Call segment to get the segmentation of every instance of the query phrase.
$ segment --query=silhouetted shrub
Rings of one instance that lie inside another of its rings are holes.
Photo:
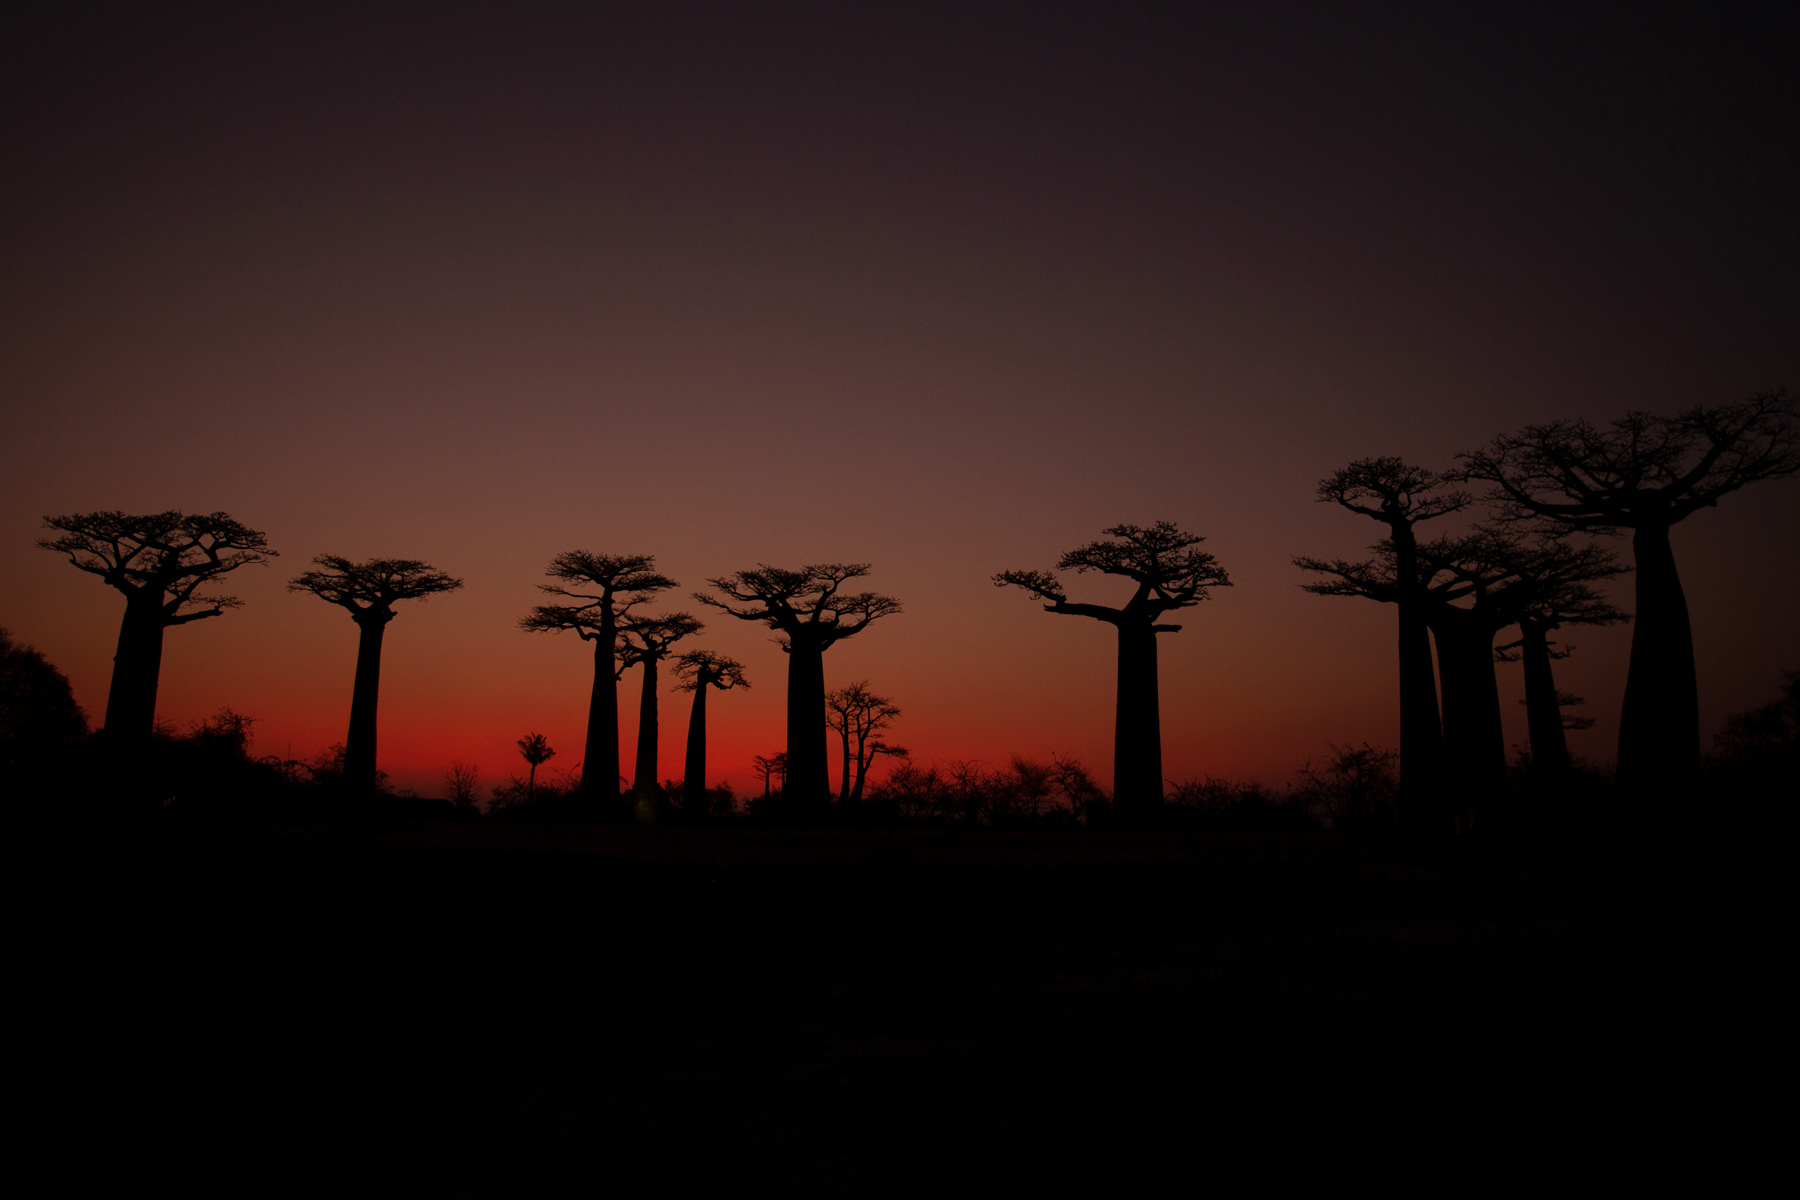
[[[1298,770],[1299,780],[1293,792],[1296,801],[1314,814],[1324,827],[1347,832],[1364,832],[1388,828],[1396,820],[1398,807],[1398,753],[1372,747],[1365,743],[1360,746],[1330,746],[1331,754],[1319,763],[1310,760]]]
[[[1219,779],[1209,776],[1201,780],[1175,784],[1166,799],[1165,823],[1172,828],[1222,832],[1298,832],[1319,827],[1319,819],[1300,796],[1293,791],[1277,792],[1259,783]]]
[[[8,632],[0,628],[0,786],[15,805],[43,803],[46,791],[61,790],[74,763],[74,755],[88,736],[87,715],[74,700],[69,680],[36,649],[15,643]]]

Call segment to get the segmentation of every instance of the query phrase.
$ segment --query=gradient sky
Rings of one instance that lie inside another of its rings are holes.
[[[865,561],[906,611],[829,652],[828,686],[865,678],[905,710],[893,736],[923,760],[1073,753],[1110,777],[1113,643],[1107,626],[1050,614],[988,580],[998,569],[1045,566],[1113,523],[1170,519],[1201,534],[1235,580],[1161,642],[1166,773],[1282,779],[1329,743],[1398,741],[1392,610],[1302,594],[1292,554],[1357,554],[1378,528],[1312,499],[1316,480],[1355,457],[1398,454],[1430,467],[1526,422],[1723,402],[1800,380],[1800,35],[1793,6],[1626,8],[1242,5],[1163,20],[1124,7],[908,6],[330,6],[74,9],[5,28],[0,297],[0,623],[63,667],[92,716],[103,710],[121,598],[33,545],[42,516],[94,509],[224,511],[267,533],[283,558],[232,579],[247,607],[169,634],[158,715],[183,724],[227,705],[257,717],[257,752],[307,757],[344,736],[357,631],[343,612],[283,587],[317,553],[419,557],[468,581],[463,592],[404,607],[386,636],[380,760],[398,783],[436,794],[450,758],[522,773],[513,740],[543,730],[569,766],[579,756],[591,660],[580,643],[515,630],[553,553],[569,548],[648,553],[685,585],[761,562]],[[1703,722],[1765,700],[1800,654],[1800,480],[1760,485],[1681,525],[1674,538],[1695,619]],[[750,788],[749,756],[781,748],[784,659],[763,629],[706,615],[705,645],[742,658],[755,688],[712,701],[713,778]],[[1611,759],[1629,633],[1585,631],[1559,674],[1600,722],[1574,749]],[[663,775],[678,774],[687,697],[664,695]],[[1518,667],[1500,668],[1510,741],[1524,741]],[[635,731],[637,673],[621,684],[625,763]],[[1084,580],[1074,594],[1104,602],[1121,588]]]

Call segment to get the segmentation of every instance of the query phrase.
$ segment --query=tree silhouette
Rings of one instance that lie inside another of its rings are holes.
[[[1569,656],[1574,646],[1557,647],[1549,635],[1567,625],[1608,625],[1627,620],[1628,616],[1593,589],[1591,583],[1613,578],[1627,570],[1612,552],[1592,542],[1578,545],[1546,532],[1519,546],[1514,566],[1519,640],[1496,649],[1502,661],[1522,660],[1524,669],[1525,697],[1533,769],[1551,778],[1565,777],[1571,767],[1565,730],[1590,727],[1591,719],[1566,717],[1561,708],[1583,702],[1556,687],[1551,661]]]
[[[875,620],[901,612],[899,600],[870,592],[841,594],[844,584],[870,574],[869,564],[813,564],[796,571],[760,565],[755,569],[707,580],[725,599],[696,593],[694,599],[743,620],[761,622],[782,635],[779,641],[788,656],[786,797],[804,808],[829,803],[823,668],[823,653],[837,643],[860,632]]]
[[[1114,625],[1118,639],[1118,681],[1115,730],[1115,808],[1120,821],[1129,824],[1162,799],[1162,766],[1156,633],[1178,631],[1182,626],[1158,623],[1164,615],[1209,599],[1208,588],[1231,585],[1229,578],[1210,553],[1191,549],[1205,539],[1182,531],[1170,522],[1160,521],[1149,527],[1119,525],[1103,531],[1115,540],[1093,542],[1063,555],[1055,568],[1130,578],[1136,585],[1131,599],[1120,608],[1068,601],[1060,580],[1047,571],[1007,571],[993,577],[997,586],[1018,586],[1044,602],[1046,612],[1086,616]]]
[[[1529,426],[1521,434],[1497,436],[1484,450],[1462,454],[1461,477],[1493,484],[1492,496],[1515,518],[1540,517],[1576,530],[1631,533],[1636,572],[1635,620],[1620,731],[1617,778],[1622,789],[1654,796],[1690,781],[1699,764],[1699,715],[1690,619],[1670,542],[1670,529],[1680,521],[1750,483],[1800,473],[1800,436],[1793,397],[1775,390],[1741,403],[1691,408],[1671,418],[1633,411],[1602,428],[1581,419]]]
[[[826,719],[829,728],[840,735],[843,754],[839,801],[857,805],[862,800],[867,772],[875,757],[883,754],[906,758],[909,754],[903,747],[891,746],[878,740],[877,735],[891,724],[902,712],[890,699],[872,694],[866,680],[826,693]]]
[[[29,789],[47,783],[51,771],[67,767],[63,757],[88,735],[87,715],[75,701],[68,678],[33,647],[15,643],[7,630],[0,627],[0,789],[16,802],[25,800]]]
[[[680,681],[679,689],[694,693],[686,746],[683,792],[683,807],[696,814],[702,810],[706,792],[707,718],[706,696],[709,689],[730,690],[737,687],[749,688],[742,665],[732,658],[710,651],[703,650],[684,653],[675,660],[674,672]]]
[[[539,606],[519,622],[526,632],[576,632],[582,640],[594,642],[594,673],[581,778],[581,794],[587,799],[617,798],[620,783],[616,652],[619,620],[656,592],[677,586],[675,581],[653,571],[654,555],[599,555],[577,549],[556,555],[545,573],[563,583],[539,585],[541,591],[581,602]]]
[[[658,664],[669,655],[674,643],[703,629],[705,625],[687,613],[676,613],[658,617],[627,617],[619,626],[623,641],[622,667],[642,666],[643,674],[633,790],[636,800],[638,819],[645,823],[654,823],[658,772]]]
[[[307,592],[346,609],[360,629],[349,729],[345,745],[344,784],[354,792],[372,794],[376,789],[377,717],[381,654],[386,625],[396,616],[391,605],[401,600],[420,599],[462,588],[462,582],[417,560],[375,558],[359,564],[341,556],[321,555],[312,561],[319,570],[305,572],[288,583],[289,592]]]
[[[1401,583],[1392,601],[1397,607],[1400,714],[1400,811],[1403,822],[1416,825],[1441,765],[1443,742],[1426,616],[1426,602],[1417,561],[1417,524],[1461,511],[1471,500],[1464,492],[1446,490],[1443,476],[1408,464],[1396,457],[1358,459],[1318,484],[1318,502],[1330,502],[1384,524],[1395,553],[1395,579]]]
[[[521,754],[529,766],[527,803],[531,802],[535,795],[535,773],[538,767],[557,754],[549,745],[545,735],[533,731],[516,742]]]
[[[199,592],[233,570],[278,556],[261,532],[249,529],[221,512],[195,516],[174,511],[138,516],[113,510],[44,518],[44,525],[62,536],[38,540],[38,547],[65,554],[76,568],[98,576],[125,596],[126,608],[121,624],[103,727],[108,742],[116,746],[146,744],[152,735],[165,629],[220,615],[242,603],[234,597]]]
[[[761,779],[764,785],[763,799],[766,803],[771,798],[771,782],[776,775],[782,778],[785,791],[787,768],[787,757],[784,751],[773,756],[755,756],[752,761],[753,769]]]

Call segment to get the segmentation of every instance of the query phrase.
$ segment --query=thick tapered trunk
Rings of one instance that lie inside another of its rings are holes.
[[[829,803],[827,731],[825,716],[822,650],[802,638],[790,637],[788,672],[787,718],[787,770],[784,782],[784,792],[790,804],[802,810]]]
[[[654,823],[656,814],[658,747],[657,667],[654,659],[645,658],[642,663],[643,674],[633,787],[637,817],[640,823]]]
[[[114,748],[146,743],[153,733],[165,624],[161,606],[154,595],[148,602],[129,597],[121,625],[108,697],[104,725],[105,738]]]
[[[1535,771],[1547,777],[1559,778],[1567,774],[1570,762],[1552,669],[1547,628],[1538,621],[1521,621],[1521,659],[1524,670],[1525,695],[1532,764]]]
[[[1415,595],[1404,595],[1398,605],[1398,639],[1400,715],[1400,817],[1403,825],[1415,829],[1430,825],[1436,800],[1444,750],[1425,599]],[[1417,591],[1418,569],[1411,531],[1395,529],[1397,575],[1402,587]]]
[[[1634,531],[1636,609],[1619,738],[1617,778],[1621,790],[1648,799],[1666,798],[1691,782],[1699,766],[1699,726],[1696,676],[1689,614],[1672,551],[1667,525],[1647,525]]]
[[[1118,686],[1115,732],[1115,813],[1120,823],[1128,826],[1145,820],[1162,799],[1162,769],[1156,635],[1146,622],[1125,622],[1118,624]]]
[[[615,664],[615,625],[609,611],[602,616],[601,631],[595,640],[594,673],[584,751],[580,794],[590,799],[598,798],[617,799],[619,792],[618,710]]]
[[[1432,616],[1442,688],[1446,796],[1454,829],[1466,830],[1476,807],[1501,795],[1505,784],[1505,746],[1492,645],[1495,630],[1485,617],[1446,606]]]
[[[683,807],[696,812],[705,800],[706,754],[706,696],[708,689],[707,680],[703,677],[697,681],[687,737],[684,770]]]
[[[349,726],[345,747],[345,785],[347,790],[360,794],[373,794],[376,786],[377,758],[377,716],[382,646],[387,622],[392,616],[372,611],[355,616],[360,634]]]

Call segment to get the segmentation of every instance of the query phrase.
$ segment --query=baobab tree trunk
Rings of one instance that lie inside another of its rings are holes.
[[[636,800],[637,817],[640,823],[654,823],[656,814],[658,735],[657,663],[652,657],[642,660],[643,675],[633,790]]]
[[[1122,825],[1141,824],[1162,798],[1162,768],[1156,634],[1146,623],[1123,622],[1118,625],[1119,653],[1115,740],[1115,812]]]
[[[1469,829],[1476,806],[1499,798],[1505,786],[1505,748],[1492,646],[1494,631],[1486,620],[1460,609],[1445,607],[1435,612],[1432,627],[1436,639],[1443,698],[1447,796],[1453,830],[1460,833]]]
[[[696,813],[705,800],[706,750],[706,696],[708,686],[703,675],[696,685],[687,738],[684,769],[683,808]]]
[[[1528,620],[1521,623],[1521,659],[1524,670],[1525,695],[1533,769],[1548,777],[1561,778],[1568,773],[1570,761],[1552,669],[1547,629],[1539,622]]]
[[[1617,775],[1620,788],[1629,793],[1659,801],[1691,781],[1699,766],[1699,732],[1697,687],[1690,620],[1666,525],[1645,525],[1634,532],[1636,610],[1620,728]]]
[[[840,785],[838,796],[839,802],[846,804],[850,801],[852,777],[852,755],[850,742],[849,717],[846,717],[846,728],[840,732],[842,747]]]
[[[615,636],[612,618],[606,615],[602,620],[602,631],[596,638],[594,676],[584,751],[581,792],[585,798],[617,800],[619,791],[618,712],[614,650]]]
[[[376,785],[377,757],[377,716],[381,653],[386,624],[393,615],[368,610],[354,615],[360,634],[349,727],[346,743],[344,784],[349,791],[359,794],[373,794]]]
[[[822,650],[797,637],[790,637],[789,652],[787,708],[787,771],[784,782],[784,793],[802,811],[827,803],[829,798],[827,735],[825,716]]]
[[[147,602],[128,599],[120,630],[103,727],[107,742],[114,747],[142,744],[149,740],[153,732],[165,626],[159,592]]]
[[[1424,598],[1417,595],[1419,574],[1415,538],[1411,527],[1394,527],[1392,539],[1396,550],[1396,577],[1403,591],[1398,607],[1400,723],[1400,816],[1403,826],[1417,829],[1431,824],[1443,767],[1444,742]]]

